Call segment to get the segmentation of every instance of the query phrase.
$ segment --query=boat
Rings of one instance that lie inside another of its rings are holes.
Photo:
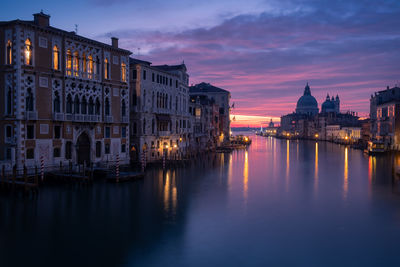
[[[385,145],[382,141],[370,141],[369,140],[367,149],[363,151],[370,155],[377,155],[382,154],[388,151]]]

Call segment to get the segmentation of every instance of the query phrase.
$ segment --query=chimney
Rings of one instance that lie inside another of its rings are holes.
[[[111,37],[112,43],[112,47],[117,48],[118,48],[118,38],[114,37]]]
[[[44,14],[42,10],[40,13],[33,14],[34,18],[34,23],[42,27],[47,27],[51,24],[49,24],[50,15]]]

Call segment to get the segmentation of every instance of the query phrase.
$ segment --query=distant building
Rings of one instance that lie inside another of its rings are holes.
[[[131,116],[131,134],[130,139],[131,161],[138,161],[144,152],[147,161],[153,161],[161,159],[165,153],[167,158],[174,158],[185,154],[189,144],[189,135],[191,127],[189,119],[188,103],[189,103],[189,78],[185,64],[153,66],[150,62],[130,58],[130,68],[132,69],[131,82],[131,97],[132,101]]]
[[[50,16],[41,12],[34,15],[34,21],[13,20],[15,21],[0,22],[0,67],[1,71],[0,82],[1,93],[0,98],[2,105],[1,119],[0,146],[0,160],[20,168],[24,165],[29,166],[39,166],[42,158],[46,167],[71,163],[99,163],[114,160],[118,153],[122,163],[129,161],[128,147],[129,95],[129,58],[130,52],[118,47],[118,39],[112,37],[112,46],[80,36],[75,33],[55,28],[50,25]]]
[[[349,133],[351,127],[355,127],[359,130],[361,126],[358,121],[359,117],[353,112],[340,113],[340,101],[339,96],[330,98],[328,94],[321,107],[321,113],[318,113],[318,103],[312,95],[308,82],[302,95],[298,100],[295,112],[285,115],[281,117],[281,125],[278,130],[278,134],[290,137],[301,138],[316,138],[324,140],[331,140],[337,138],[344,138],[345,133]],[[358,133],[356,133],[356,129],[351,129],[351,136],[358,140]]]
[[[221,134],[219,138],[220,138],[224,141],[228,141],[230,136],[230,103],[229,105],[231,95],[229,91],[225,90],[226,89],[219,88],[208,83],[201,83],[190,87],[190,95],[193,96],[201,96],[199,95],[207,96],[210,100],[214,101],[217,106],[218,104],[219,110],[219,120],[220,118],[219,124],[220,128],[219,130]]]
[[[340,102],[339,97],[337,94],[336,98],[332,97],[331,100],[328,93],[325,101],[321,106],[321,113],[340,113]]]
[[[373,95],[371,95],[370,104],[371,133],[371,138],[374,140],[378,140],[382,141],[389,147],[393,149],[400,150],[400,88],[396,86],[392,88],[386,87],[388,89],[377,92]]]

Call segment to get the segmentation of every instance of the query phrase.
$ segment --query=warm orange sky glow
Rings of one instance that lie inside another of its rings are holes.
[[[255,127],[259,127],[262,125],[263,127],[268,126],[266,125],[270,122],[271,118],[275,124],[275,125],[280,123],[280,119],[279,117],[261,116],[256,116],[231,114],[231,127],[248,127],[246,126]]]

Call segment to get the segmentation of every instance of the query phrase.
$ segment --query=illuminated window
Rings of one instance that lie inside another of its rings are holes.
[[[123,63],[121,65],[121,73],[122,81],[125,82],[126,82],[126,65],[127,64]]]
[[[94,64],[93,63],[93,58],[90,54],[88,58],[89,59],[88,66],[88,78],[91,79],[92,79],[93,69]]]
[[[73,58],[73,62],[74,76],[78,77],[79,75],[79,55],[77,51],[75,52],[74,53]]]
[[[28,65],[32,65],[32,44],[30,40],[31,39],[26,39],[25,44],[25,64]]]
[[[12,42],[9,40],[8,39],[7,46],[7,53],[6,64],[10,64],[11,66],[12,62]]]
[[[104,77],[105,79],[109,79],[109,62],[107,58],[106,58],[104,62]]]
[[[57,46],[55,45],[53,48],[53,66],[54,70],[59,70],[59,50]]]
[[[67,75],[71,76],[72,74],[72,54],[70,50],[67,50],[67,54],[66,67]]]
[[[87,62],[86,55],[84,52],[82,57],[83,59],[83,72],[86,73],[87,71]]]

